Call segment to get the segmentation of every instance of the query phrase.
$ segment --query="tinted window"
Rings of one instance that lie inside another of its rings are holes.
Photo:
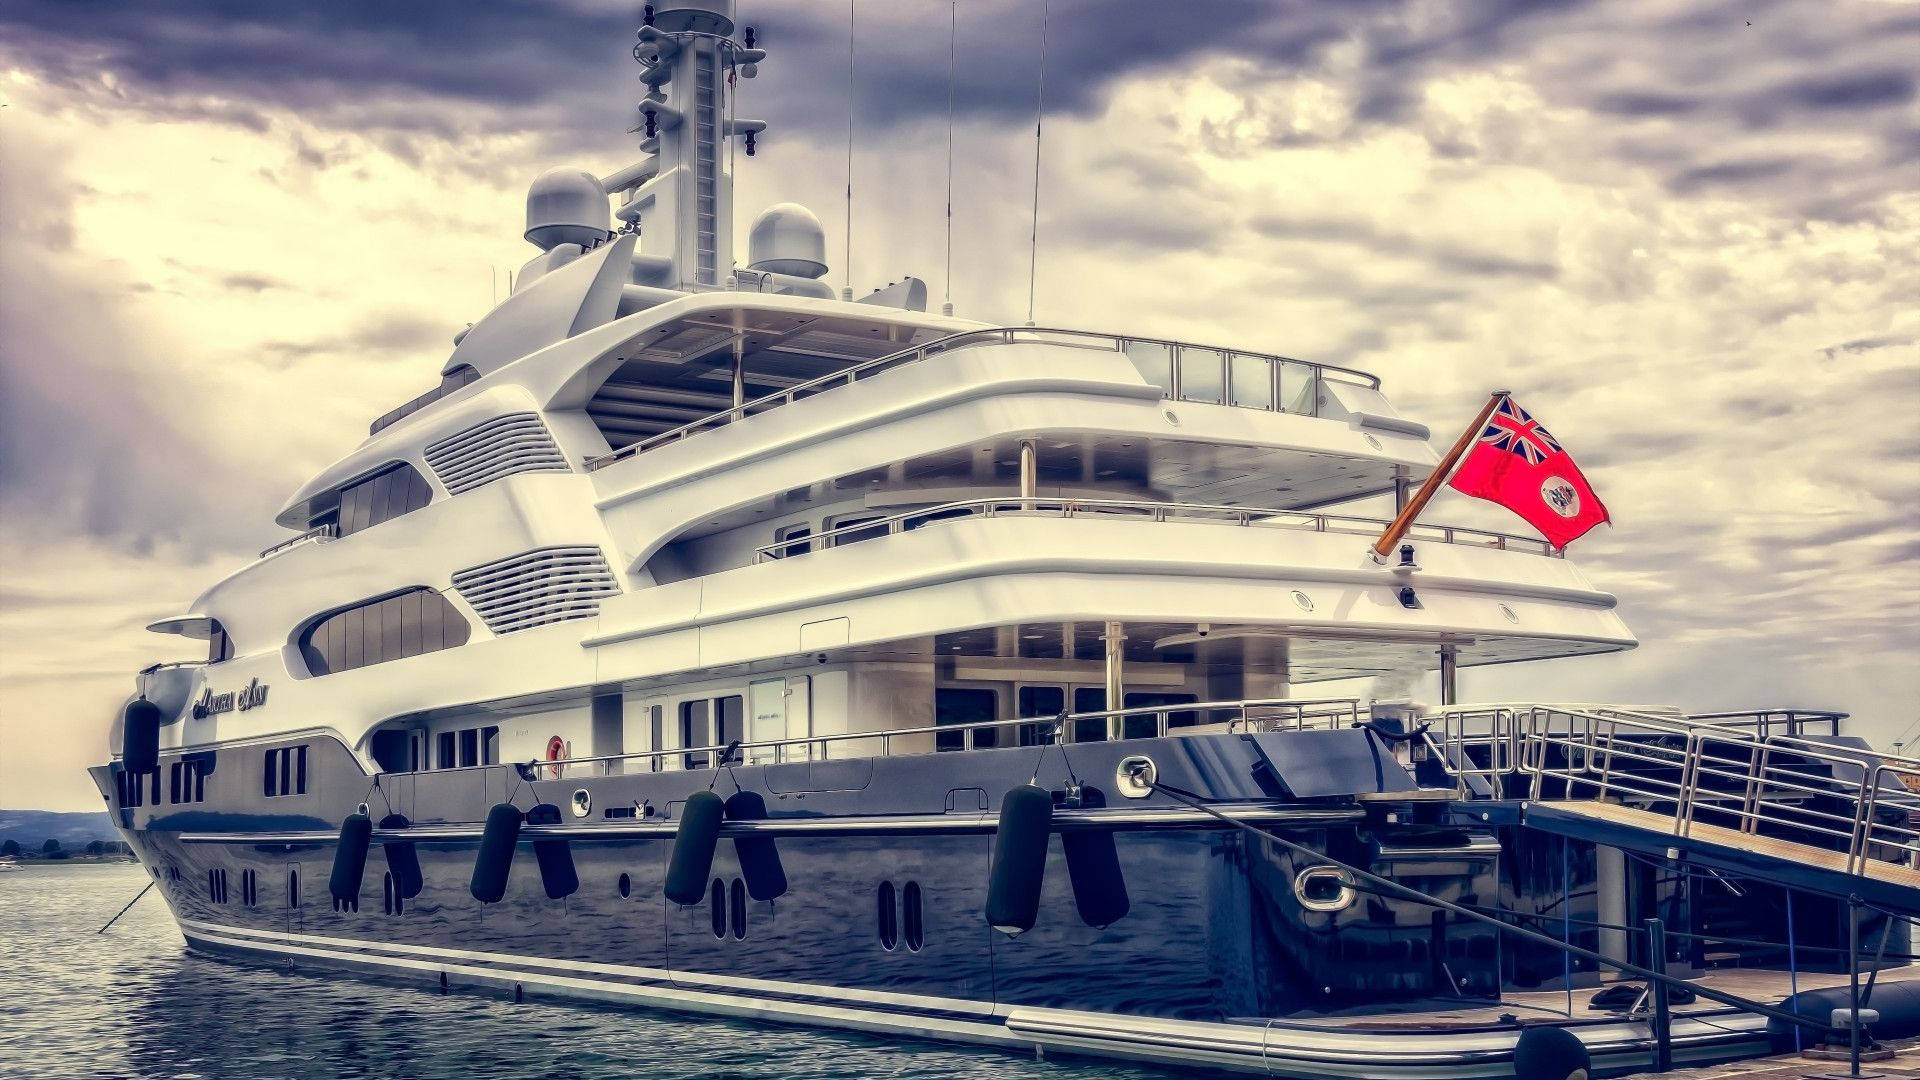
[[[1074,722],[1072,742],[1104,741],[1107,737],[1109,721],[1104,717],[1082,718]],[[1073,696],[1073,709],[1074,713],[1101,712],[1107,709],[1104,687],[1082,687],[1075,690]]]
[[[1125,694],[1124,702],[1127,709],[1194,703],[1197,699],[1195,695],[1178,693],[1138,692]],[[1158,716],[1153,714],[1124,717],[1123,738],[1149,738],[1159,735]],[[1192,710],[1166,713],[1168,729],[1198,725],[1201,721],[1199,712]]]
[[[217,663],[231,659],[233,655],[233,645],[230,637],[218,620],[212,622],[209,640],[208,663]]]
[[[1057,716],[1065,709],[1065,692],[1061,686],[1023,686],[1018,690],[1017,709],[1020,718]],[[1024,746],[1050,744],[1054,736],[1050,725],[1033,724],[1020,726],[1018,730],[1019,743]]]
[[[709,724],[709,701],[703,699],[694,701],[683,702],[680,706],[680,738],[682,747],[701,747],[711,745],[711,732]],[[690,770],[706,767],[709,754],[684,754],[683,767]]]
[[[997,693],[990,689],[945,688],[936,690],[936,725],[944,726],[997,720]],[[936,749],[941,751],[966,749],[968,744],[968,733],[964,731],[943,731],[936,733]],[[996,728],[973,729],[972,744],[975,748],[986,748],[995,745]]]
[[[344,536],[387,521],[426,506],[431,500],[431,490],[422,476],[411,465],[402,463],[342,488],[337,516],[340,534]]]
[[[464,645],[468,635],[466,620],[436,591],[422,588],[362,604],[328,615],[310,626],[299,637],[301,652],[311,674],[324,675]]]
[[[744,739],[744,714],[743,695],[733,695],[715,700],[718,725],[716,743],[724,746]]]

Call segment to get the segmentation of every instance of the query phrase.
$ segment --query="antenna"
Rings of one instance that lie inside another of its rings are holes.
[[[1043,0],[1043,15],[1041,31],[1041,50],[1036,99],[1036,135],[1030,240],[1029,303],[1027,326],[1035,326],[1034,317],[1037,268],[1037,226],[1041,171],[1042,132],[1049,6],[1048,0]]]
[[[849,0],[849,23],[847,131],[845,218],[845,248],[842,299],[849,302],[852,298],[851,282],[852,190],[856,88],[855,79],[855,0]]]
[[[955,85],[955,60],[957,29],[957,0],[950,0],[949,91],[947,107],[946,204],[945,294],[941,313],[946,316],[954,314],[951,294],[953,202],[953,132]]]

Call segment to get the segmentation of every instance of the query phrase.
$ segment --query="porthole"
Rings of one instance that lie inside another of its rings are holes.
[[[396,916],[404,913],[405,899],[395,882],[393,875],[390,870],[383,875],[383,911],[390,916]]]
[[[1314,602],[1307,594],[1299,590],[1292,590],[1291,597],[1296,606],[1303,612],[1312,612],[1314,608]]]
[[[1520,621],[1519,616],[1508,604],[1502,603],[1498,605],[1500,613],[1508,622],[1516,624]]]
[[[923,945],[923,932],[922,891],[918,883],[909,881],[902,890],[902,929],[905,943],[910,952],[919,952]]]
[[[618,879],[618,889],[620,896],[624,899],[631,897],[632,883],[630,875],[626,873],[621,873]]]
[[[891,882],[882,882],[877,891],[876,907],[878,934],[883,949],[890,951],[894,950],[898,943],[898,915],[896,905],[896,890]]]
[[[736,940],[742,940],[747,934],[747,897],[743,880],[736,877],[732,882],[730,890],[730,909],[732,937]]]
[[[299,872],[296,868],[288,872],[287,881],[287,908],[292,909],[298,909],[301,904]]]
[[[1383,450],[1383,444],[1376,437],[1369,433],[1363,433],[1363,437],[1370,447],[1375,450]]]
[[[710,896],[710,917],[713,936],[717,939],[723,939],[726,934],[726,890],[723,882],[717,878],[712,881]]]
[[[255,870],[248,869],[242,872],[241,879],[242,905],[248,907],[255,906],[257,899],[257,879]]]

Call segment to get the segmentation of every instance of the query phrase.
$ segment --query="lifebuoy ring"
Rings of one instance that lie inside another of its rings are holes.
[[[548,767],[549,779],[557,779],[561,777],[563,768],[558,762],[562,761],[567,756],[567,744],[560,736],[556,735],[549,739],[546,750],[546,760],[551,763]]]

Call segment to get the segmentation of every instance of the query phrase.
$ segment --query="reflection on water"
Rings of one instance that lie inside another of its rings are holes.
[[[509,1001],[212,961],[188,955],[161,899],[150,894],[103,936],[95,933],[141,886],[146,877],[137,866],[42,866],[0,877],[0,1077],[359,1077],[478,1080],[495,1077],[1024,1077],[1162,1080],[1167,1075],[1095,1062],[1036,1062],[1018,1055],[928,1044],[888,1044],[851,1034],[796,1027],[767,1026],[584,1006]]]

